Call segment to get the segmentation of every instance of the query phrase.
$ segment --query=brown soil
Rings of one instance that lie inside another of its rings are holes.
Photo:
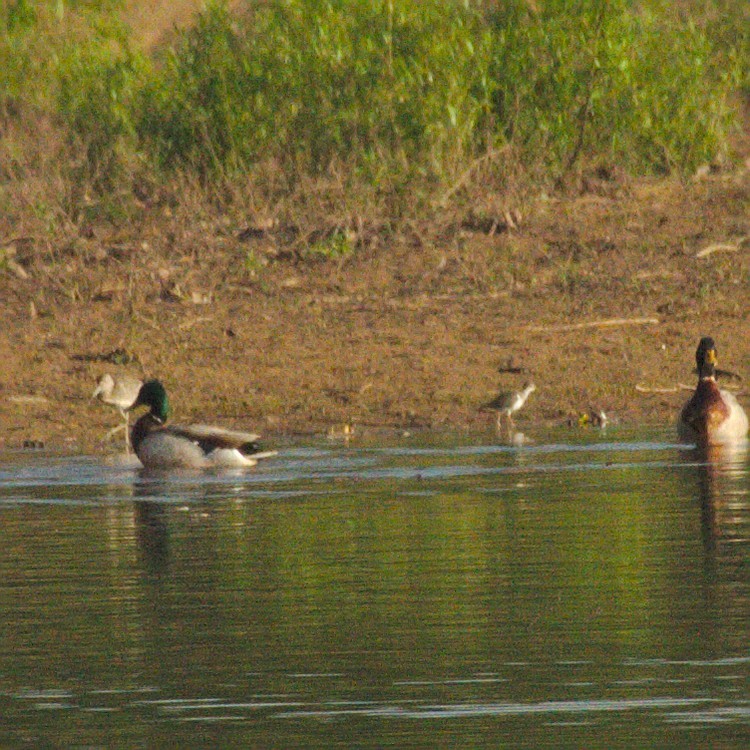
[[[624,423],[670,424],[686,395],[678,384],[693,384],[694,349],[701,334],[715,336],[722,368],[750,375],[748,327],[750,287],[750,170],[737,171],[709,174],[688,183],[615,179],[607,175],[587,181],[575,196],[536,199],[514,212],[514,221],[468,220],[437,233],[419,229],[391,244],[361,235],[359,249],[345,260],[312,260],[276,253],[275,233],[230,231],[222,225],[146,213],[140,225],[107,233],[102,228],[41,254],[39,238],[12,241],[16,261],[0,272],[0,425],[0,445],[13,448],[35,439],[49,446],[93,450],[119,416],[90,398],[95,378],[104,371],[126,371],[161,377],[170,392],[176,420],[208,420],[273,434],[327,431],[349,423],[362,433],[370,427],[488,429],[494,417],[477,409],[499,389],[514,388],[530,377],[539,386],[516,421],[521,425],[566,423],[594,405]],[[676,391],[643,393],[637,384]],[[509,363],[523,370],[517,374],[497,372]],[[696,254],[713,245],[723,245],[701,258]],[[592,324],[614,318],[623,322],[608,326]],[[743,398],[746,380],[733,381]],[[245,261],[250,251],[255,260],[250,270]]]

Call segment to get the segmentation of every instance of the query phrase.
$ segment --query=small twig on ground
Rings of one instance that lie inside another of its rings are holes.
[[[35,395],[20,395],[16,396],[9,396],[7,400],[13,403],[20,404],[45,404],[49,403],[49,399],[43,396]]]
[[[678,391],[678,387],[650,387],[639,384],[635,384],[635,390],[642,393],[675,393]]]
[[[727,377],[741,381],[743,377],[737,373],[733,371],[725,370],[720,368],[716,368],[715,371],[717,377]]]
[[[142,314],[134,310],[133,316],[145,323],[149,326],[155,330],[159,330],[160,326],[156,322]]]
[[[499,149],[491,149],[486,153],[474,160],[453,185],[447,190],[439,201],[439,205],[444,207],[456,192],[463,188],[476,170],[484,163],[492,160],[503,153],[507,150],[507,145]]]
[[[215,319],[211,316],[201,316],[194,319],[182,322],[178,327],[181,330],[188,330],[198,324],[204,322],[209,322]]]
[[[651,387],[639,384],[635,384],[635,390],[642,393],[652,393],[656,394],[673,393],[683,390],[690,391],[694,391],[694,386],[687,385],[682,383],[678,383],[677,386],[667,387]]]
[[[695,255],[696,258],[705,258],[716,252],[734,252],[738,251],[740,243],[716,243],[708,246],[699,251]]]
[[[563,324],[548,326],[527,326],[524,330],[531,332],[548,332],[572,330],[591,328],[601,328],[630,325],[636,325],[659,324],[659,318],[644,317],[640,318],[617,318],[569,324]]]

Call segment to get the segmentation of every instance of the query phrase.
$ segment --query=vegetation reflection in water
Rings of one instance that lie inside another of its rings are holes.
[[[4,614],[0,650],[0,746],[70,745],[319,747],[344,746],[657,746],[731,746],[748,728],[748,603],[750,527],[747,455],[703,456],[665,441],[664,434],[613,432],[586,443],[564,444],[556,434],[519,449],[484,439],[430,436],[377,443],[291,445],[273,462],[249,474],[152,474],[77,457],[5,454],[0,473],[0,605]]]

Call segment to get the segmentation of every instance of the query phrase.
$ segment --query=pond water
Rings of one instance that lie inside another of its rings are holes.
[[[533,443],[517,447],[501,444],[494,435],[425,435],[344,442],[298,440],[280,446],[280,455],[245,473],[152,474],[98,457],[24,452],[0,454],[0,747],[493,748],[750,747],[750,475],[747,455],[704,456],[679,449],[668,431],[535,433]]]

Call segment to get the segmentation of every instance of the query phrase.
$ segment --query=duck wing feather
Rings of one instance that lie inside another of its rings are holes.
[[[170,432],[198,443],[206,453],[217,448],[234,448],[245,454],[257,453],[261,450],[257,442],[261,436],[256,434],[214,426],[199,424],[192,424],[185,426],[178,426],[174,425],[167,428]]]

